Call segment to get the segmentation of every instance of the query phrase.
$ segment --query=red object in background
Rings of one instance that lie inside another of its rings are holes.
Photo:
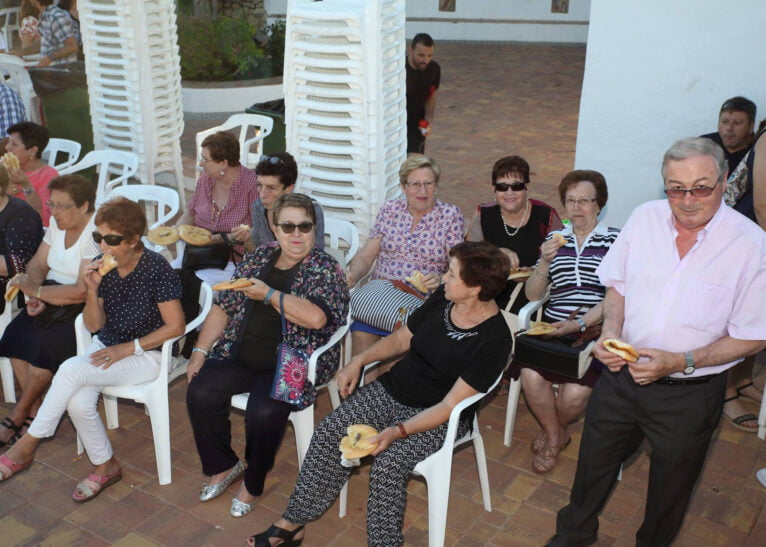
[[[422,134],[425,135],[430,125],[428,121],[424,119],[423,119],[418,122],[418,126]]]

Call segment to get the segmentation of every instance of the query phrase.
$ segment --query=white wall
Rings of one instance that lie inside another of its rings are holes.
[[[648,200],[663,197],[660,171],[662,155],[676,139],[716,131],[719,107],[725,99],[738,95],[747,96],[759,106],[758,120],[766,116],[766,65],[760,53],[766,51],[766,33],[762,30],[766,16],[766,3],[762,0],[736,0],[736,15],[729,0],[648,0],[636,2],[592,0],[586,64],[581,100],[575,166],[602,171],[609,185],[610,197],[605,213],[607,224],[621,227],[634,207]]]
[[[494,41],[564,42],[583,43],[587,40],[588,17],[591,0],[570,0],[568,14],[550,14],[551,0],[457,0],[455,13],[438,11],[439,0],[406,0],[407,29],[406,34],[410,37],[419,32],[427,32],[437,40]],[[287,0],[264,0],[264,5],[269,17],[285,17]]]

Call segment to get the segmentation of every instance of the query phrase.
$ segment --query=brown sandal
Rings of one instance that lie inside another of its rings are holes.
[[[567,433],[567,438],[561,445],[553,447],[546,446],[544,450],[536,454],[533,458],[532,463],[532,467],[535,472],[540,474],[549,472],[554,468],[557,462],[558,455],[566,448],[571,441],[571,437]]]
[[[531,449],[533,453],[537,454],[545,450],[547,446],[547,440],[544,430],[539,431],[539,432],[531,445]]]

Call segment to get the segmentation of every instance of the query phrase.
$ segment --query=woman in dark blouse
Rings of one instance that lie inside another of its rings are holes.
[[[266,531],[249,539],[249,545],[268,546],[271,538],[284,540],[285,545],[298,545],[302,541],[304,524],[319,518],[330,507],[349,475],[350,469],[342,465],[338,445],[350,424],[366,424],[379,430],[371,473],[367,515],[368,544],[373,545],[399,545],[403,543],[402,526],[406,501],[406,482],[414,466],[443,445],[451,408],[468,397],[488,390],[505,366],[511,350],[511,335],[494,299],[505,283],[509,266],[508,258],[492,244],[485,242],[463,242],[449,250],[449,268],[443,285],[411,315],[406,325],[354,357],[336,376],[341,394],[349,398],[323,421],[315,432],[296,485],[282,518]],[[355,390],[362,368],[367,364],[403,354],[403,358],[375,382]],[[470,425],[473,415],[468,411],[457,434],[464,434]]]
[[[9,183],[8,173],[4,166],[0,165],[0,291],[5,292],[7,281],[18,273],[24,272],[27,264],[37,249],[43,237],[43,230],[40,215],[24,201],[7,194]],[[0,314],[4,310],[5,300],[1,300],[0,305]]]
[[[236,269],[234,278],[250,278],[254,284],[239,290],[218,291],[213,307],[202,328],[187,369],[188,381],[187,406],[204,474],[212,478],[201,489],[200,501],[208,501],[222,494],[230,484],[244,474],[244,479],[231,506],[230,515],[241,518],[251,511],[263,490],[266,476],[273,464],[291,413],[313,403],[316,392],[311,382],[306,382],[299,403],[293,404],[270,398],[277,364],[276,349],[280,342],[309,354],[327,342],[337,329],[346,322],[349,298],[347,285],[339,264],[329,255],[315,246],[316,218],[313,201],[304,194],[286,193],[274,202],[273,215],[277,241],[262,246],[252,253],[247,253]],[[232,448],[229,415],[231,396],[249,392],[245,421],[247,470]],[[339,364],[339,345],[320,355],[315,378],[319,386],[331,379]],[[282,297],[286,324],[284,335],[281,327],[280,304]]]
[[[162,344],[167,340],[180,336],[184,331],[184,318],[180,303],[180,281],[167,261],[160,255],[143,248],[141,237],[147,226],[142,206],[124,198],[117,198],[106,203],[97,211],[95,219],[96,229],[92,236],[103,252],[113,255],[117,262],[117,267],[102,277],[97,271],[103,260],[97,259],[83,275],[87,293],[83,314],[85,327],[91,332],[98,332],[84,354],[70,358],[61,365],[39,410],[27,433],[6,453],[0,456],[0,480],[5,480],[31,464],[37,447],[42,439],[53,435],[62,415],[67,410],[95,470],[77,486],[72,497],[77,502],[87,501],[95,497],[106,487],[122,479],[122,472],[114,454],[95,405],[104,386],[138,384],[154,380],[158,374]]]
[[[492,183],[495,202],[481,204],[471,222],[466,239],[470,241],[488,241],[498,246],[510,259],[511,269],[522,268],[531,270],[538,260],[540,246],[550,231],[560,229],[562,225],[559,215],[554,208],[543,202],[529,198],[530,168],[527,162],[519,156],[507,156],[495,161],[492,172]],[[509,280],[497,299],[498,305],[505,308],[516,285],[516,281]],[[516,314],[528,301],[521,290],[509,311]]]

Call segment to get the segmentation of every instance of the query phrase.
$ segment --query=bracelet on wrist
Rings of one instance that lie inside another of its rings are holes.
[[[39,300],[41,297],[41,290],[43,285],[39,285],[35,293],[35,297]]]
[[[407,437],[409,435],[408,434],[404,426],[401,422],[396,422],[396,425],[399,431],[399,438],[403,439]]]
[[[201,353],[206,357],[208,357],[210,352],[202,348],[194,346],[191,352],[192,353],[198,352]]]

